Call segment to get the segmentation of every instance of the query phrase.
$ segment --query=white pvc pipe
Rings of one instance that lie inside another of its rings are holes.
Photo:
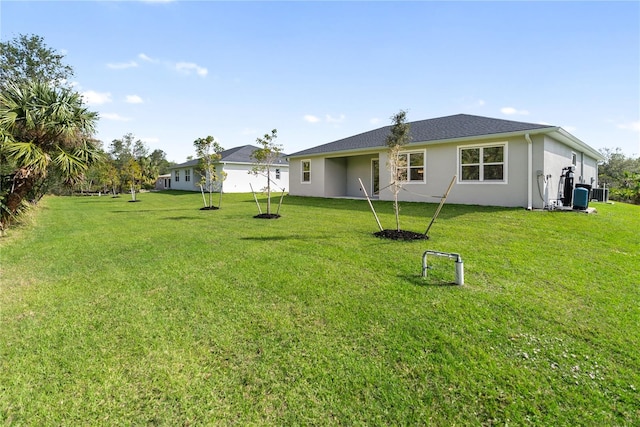
[[[423,253],[422,262],[422,277],[426,277],[428,268],[427,261],[427,255],[431,254],[435,256],[444,257],[455,260],[455,283],[458,285],[464,285],[464,266],[463,261],[460,255],[456,253],[448,253],[430,250],[428,250]]]

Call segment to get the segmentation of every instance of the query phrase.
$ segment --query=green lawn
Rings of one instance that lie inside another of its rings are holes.
[[[225,195],[219,211],[200,211],[201,194],[168,192],[140,194],[140,204],[109,197],[45,198],[32,222],[1,239],[0,340],[0,419],[7,425],[520,425],[640,425],[640,206],[596,204],[597,214],[534,212],[518,209],[445,205],[428,241],[400,242],[374,238],[377,227],[366,201],[286,197],[279,220],[253,219],[257,209],[250,194]],[[401,227],[406,230],[425,231],[437,204],[406,203],[401,206]],[[465,268],[465,286],[452,286],[454,263],[446,258],[429,258],[429,278],[421,278],[421,255],[426,249],[461,253]],[[391,203],[375,202],[384,226],[394,227]]]

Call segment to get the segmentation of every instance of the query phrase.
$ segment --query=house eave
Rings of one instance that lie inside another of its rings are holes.
[[[358,149],[335,151],[329,152],[325,152],[306,154],[291,156],[287,156],[287,160],[291,163],[291,159],[302,159],[322,157],[324,158],[347,157],[362,155],[372,154],[376,154],[386,147],[380,146],[378,147],[370,147]]]
[[[592,157],[598,161],[603,161],[604,157],[602,154],[585,143],[560,127],[556,127],[553,131],[548,133],[552,137],[556,139],[579,152],[585,153]]]

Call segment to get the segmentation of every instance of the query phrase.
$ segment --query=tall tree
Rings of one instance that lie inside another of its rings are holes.
[[[0,81],[3,86],[9,82],[18,83],[24,83],[28,81],[37,81],[54,84],[58,86],[64,85],[74,74],[72,67],[63,62],[64,55],[58,53],[47,46],[42,37],[35,35],[21,35],[7,42],[0,42]]]
[[[172,166],[172,162],[169,162],[166,157],[166,153],[162,150],[156,148],[149,156],[152,166],[153,164],[157,169],[158,174],[162,174],[166,173],[169,167]]]
[[[199,163],[198,167],[201,178],[199,183],[204,196],[204,189],[206,189],[209,195],[209,200],[208,207],[205,201],[204,209],[214,209],[212,201],[212,195],[218,182],[225,179],[224,173],[217,173],[216,165],[221,158],[221,152],[225,150],[213,136],[208,136],[205,138],[199,138],[194,141],[194,145]],[[222,195],[222,188],[219,188],[220,196]]]
[[[118,171],[120,176],[119,178],[120,192],[126,187],[133,191],[131,196],[135,198],[135,191],[138,187],[143,185],[145,181],[154,180],[157,176],[147,159],[148,149],[142,140],[135,140],[135,136],[131,133],[127,133],[120,139],[114,139],[111,143],[109,149],[109,153],[112,157],[114,166]]]
[[[83,106],[82,97],[77,93],[67,88],[56,88],[46,83],[32,81],[23,84],[9,83],[0,89],[0,162],[8,173],[3,180],[8,186],[0,189],[0,228],[4,230],[9,224],[12,217],[19,213],[22,204],[27,198],[38,199],[38,194],[32,194],[47,186],[42,185],[49,177],[57,174],[62,177],[65,184],[71,185],[78,181],[90,165],[100,159],[100,151],[93,136],[98,115]]]
[[[266,134],[261,138],[257,138],[256,142],[261,146],[251,154],[254,160],[254,165],[251,171],[255,174],[260,174],[266,177],[266,185],[263,189],[267,195],[267,215],[271,215],[271,185],[272,181],[271,176],[271,171],[279,161],[283,150],[282,145],[276,143],[275,141],[277,137],[277,129],[273,129],[270,134]]]
[[[386,139],[386,144],[389,150],[388,153],[387,167],[390,173],[390,188],[394,197],[394,207],[397,231],[400,231],[398,195],[407,179],[407,155],[401,153],[405,145],[410,142],[410,126],[406,121],[407,111],[401,110],[391,118],[393,124]]]

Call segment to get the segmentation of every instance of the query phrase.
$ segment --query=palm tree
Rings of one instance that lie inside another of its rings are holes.
[[[97,113],[88,111],[83,105],[81,95],[67,88],[57,88],[46,83],[33,81],[21,84],[9,83],[0,90],[0,162],[5,165],[0,193],[0,232],[6,229],[12,217],[18,214],[24,202],[30,197],[37,199],[49,175],[59,175],[65,184],[70,185],[80,179],[89,166],[100,159],[100,153],[92,137],[98,117]]]

